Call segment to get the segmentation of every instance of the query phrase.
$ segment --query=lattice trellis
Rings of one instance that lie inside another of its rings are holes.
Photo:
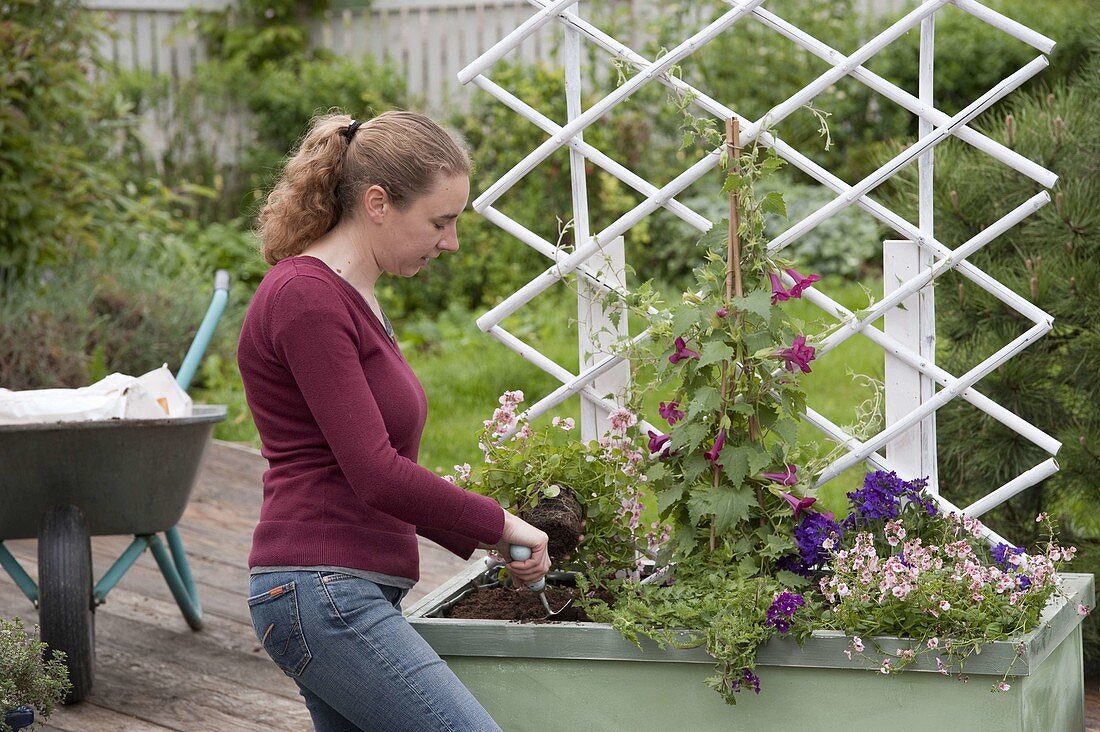
[[[936,480],[935,411],[953,399],[962,398],[1053,456],[1060,447],[1058,440],[975,390],[974,384],[1052,329],[1052,317],[966,260],[969,256],[1051,201],[1046,190],[1029,198],[976,236],[953,249],[935,238],[932,213],[933,148],[952,135],[1049,189],[1058,180],[1054,173],[967,126],[973,119],[1045,68],[1055,42],[974,0],[925,0],[847,56],[762,7],[765,0],[725,0],[731,8],[655,61],[646,58],[582,18],[577,12],[578,0],[529,0],[538,12],[459,73],[461,83],[473,83],[546,132],[549,138],[486,190],[472,205],[484,217],[554,261],[547,269],[478,319],[478,326],[562,382],[562,386],[534,403],[525,415],[532,420],[580,393],[586,440],[597,435],[596,412],[618,406],[604,396],[622,384],[621,357],[607,353],[593,358],[608,322],[598,308],[596,293],[626,290],[622,274],[623,234],[661,206],[702,233],[713,224],[674,198],[718,164],[722,148],[711,151],[663,186],[652,185],[583,140],[583,131],[651,81],[690,97],[695,107],[722,120],[738,117],[744,145],[755,141],[774,148],[781,157],[835,193],[837,197],[769,242],[770,251],[780,250],[847,206],[857,205],[904,238],[885,243],[884,298],[857,316],[816,287],[803,295],[843,324],[821,343],[818,358],[858,333],[880,346],[886,354],[886,427],[862,442],[810,408],[803,417],[848,450],[819,476],[819,486],[860,462],[910,478],[927,476],[944,510],[960,510],[940,494]],[[859,182],[850,185],[767,131],[847,75],[919,117],[918,140]],[[737,23],[760,22],[830,64],[831,68],[755,121],[742,118],[737,112],[667,72],[723,32],[737,32]],[[1035,48],[1040,55],[952,116],[933,107],[934,15],[949,4]],[[936,279],[952,269],[1031,321],[1031,327],[965,373],[954,376],[935,364],[932,286]],[[542,27],[555,22],[564,25],[567,115],[564,125],[551,120],[492,81],[485,73],[502,57]],[[568,254],[494,207],[497,200],[548,157],[562,147],[569,147],[576,245]],[[573,374],[503,328],[500,322],[571,272],[581,278],[581,324],[581,372]],[[599,232],[590,233],[584,167],[587,159],[645,197],[644,201]],[[580,73],[582,39],[635,67],[636,74],[587,110],[581,110]],[[920,93],[915,96],[862,66],[878,51],[920,26]],[[915,160],[919,166],[920,216],[917,226],[870,197],[869,192]],[[1051,457],[961,510],[972,516],[980,515],[1054,473],[1058,466]],[[1005,541],[987,528],[989,541]],[[872,324],[884,318],[883,330]]]

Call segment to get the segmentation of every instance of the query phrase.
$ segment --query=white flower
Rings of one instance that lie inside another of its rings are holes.
[[[552,420],[552,426],[559,427],[564,431],[569,431],[575,428],[575,421],[571,418],[563,418],[555,416]]]
[[[1002,692],[1008,691],[1011,687],[1011,685],[1001,680],[996,686],[996,690]]]
[[[858,636],[854,636],[852,641],[852,645],[854,649],[858,652],[863,652],[865,648],[864,644]]]

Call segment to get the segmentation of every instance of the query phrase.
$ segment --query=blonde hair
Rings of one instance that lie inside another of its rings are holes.
[[[426,116],[414,112],[392,111],[378,115],[349,133],[352,118],[342,112],[313,117],[310,127],[289,159],[260,211],[257,227],[264,259],[270,264],[301,253],[307,246],[336,226],[348,211],[352,211],[363,190],[377,184],[385,190],[394,206],[403,209],[430,190],[439,175],[470,175],[469,156],[453,137]]]

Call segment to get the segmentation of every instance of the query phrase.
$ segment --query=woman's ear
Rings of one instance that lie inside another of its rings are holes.
[[[380,185],[372,185],[366,189],[362,195],[362,200],[365,212],[370,220],[378,225],[383,222],[387,210],[392,206],[387,192]]]

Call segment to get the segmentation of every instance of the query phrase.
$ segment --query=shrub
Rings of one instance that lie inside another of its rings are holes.
[[[21,706],[31,706],[44,718],[48,717],[70,688],[67,669],[64,663],[64,653],[52,653],[50,660],[45,660],[46,645],[37,638],[26,633],[21,618],[10,621],[0,618],[0,714]],[[0,732],[11,732],[9,727],[0,715]]]
[[[1056,437],[1063,445],[1057,456],[1061,470],[993,511],[989,522],[1014,541],[1030,542],[1037,526],[1029,519],[1040,511],[1050,511],[1084,548],[1081,537],[1100,538],[1100,527],[1095,508],[1100,497],[1095,478],[1100,459],[1093,448],[1100,433],[1100,387],[1090,366],[1100,355],[1096,324],[1100,311],[1100,221],[1095,204],[1100,197],[1100,59],[1095,58],[1071,83],[1060,83],[1049,92],[1016,99],[1002,116],[985,125],[985,133],[1061,175],[1052,202],[969,258],[974,264],[1054,316],[1054,330],[978,383],[979,391]],[[939,412],[940,481],[948,496],[966,501],[1002,484],[1050,456],[998,422],[968,405],[954,402]],[[937,152],[936,236],[950,246],[958,246],[1037,192],[1038,186],[978,151],[954,143]],[[971,283],[953,276],[937,285],[939,325],[938,360],[950,373],[961,373],[1024,331],[1032,324]],[[1077,566],[1089,571],[1097,568],[1094,548],[1082,552]],[[1100,661],[1100,646],[1094,642],[1085,651],[1094,669]],[[898,206],[912,200],[913,177],[908,178],[908,199],[897,199]]]
[[[104,133],[101,123],[92,113],[93,88],[86,78],[87,65],[96,61],[85,49],[98,29],[81,13],[77,0],[44,0],[38,3],[21,0],[0,5],[0,155],[0,274],[41,263],[59,262],[96,250],[95,227],[103,216],[102,207],[119,190],[102,161]]]

